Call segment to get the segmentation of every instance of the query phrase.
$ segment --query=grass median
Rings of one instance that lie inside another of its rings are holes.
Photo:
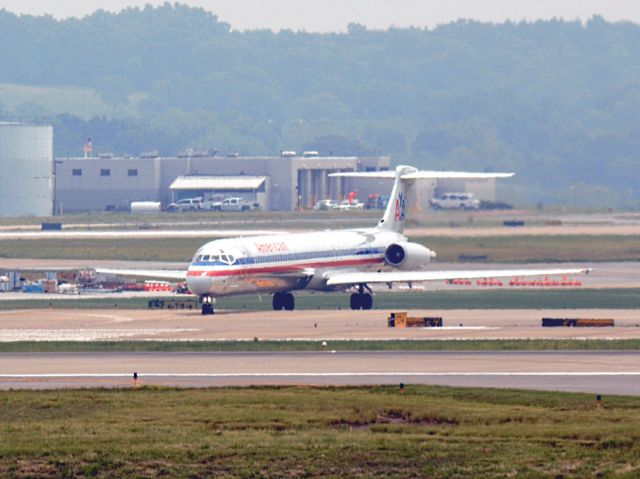
[[[378,310],[398,311],[408,310],[493,309],[640,309],[640,288],[616,288],[580,289],[498,289],[445,291],[379,292],[374,295],[374,307]],[[35,294],[32,299],[18,300],[0,300],[0,310],[33,309],[146,309],[150,298],[120,298],[112,296],[107,298],[66,298],[62,296],[56,299],[40,299]],[[335,310],[348,309],[349,297],[347,293],[312,293],[302,292],[296,294],[296,308],[302,310]],[[215,306],[219,312],[261,311],[271,311],[271,296],[246,295],[246,296],[220,298]]]
[[[29,353],[132,352],[190,352],[213,353],[238,352],[315,352],[322,351],[322,340],[294,340],[286,341],[255,339],[246,341],[87,341],[32,341],[0,342],[0,353]],[[455,352],[514,351],[640,351],[640,339],[622,339],[608,340],[592,339],[578,340],[574,339],[546,340],[515,339],[511,340],[469,340],[444,339],[440,340],[328,340],[328,348],[333,351],[350,352],[397,351],[430,352],[449,351]]]
[[[625,261],[640,261],[640,236],[602,235],[543,235],[524,235],[520,236],[470,237],[411,237],[411,241],[423,244],[438,253],[438,260],[447,262],[458,261],[462,258],[477,258],[488,263],[514,263]],[[189,261],[197,249],[212,238],[206,236],[183,238],[127,238],[57,239],[1,240],[0,258],[64,259],[77,260],[81,267],[83,260],[106,260]]]
[[[397,387],[323,388],[310,387],[185,389],[146,388],[121,390],[10,391],[0,392],[0,415],[3,419],[0,437],[0,477],[271,477],[290,478],[313,477],[577,477],[636,477],[640,472],[640,398],[604,397],[604,407],[596,411],[594,396],[583,394],[454,388],[408,385],[402,395]]]

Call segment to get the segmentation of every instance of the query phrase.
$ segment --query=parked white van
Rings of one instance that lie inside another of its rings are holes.
[[[472,193],[445,193],[438,198],[434,198],[429,201],[433,209],[449,209],[478,210],[480,205],[480,201],[476,199]]]

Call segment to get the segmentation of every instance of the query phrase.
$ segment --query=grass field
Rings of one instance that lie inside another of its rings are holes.
[[[326,228],[344,223],[352,223],[349,227],[370,226],[374,225],[381,214],[379,210],[364,211],[259,211],[237,212],[200,211],[190,212],[165,212],[154,214],[135,214],[127,212],[114,212],[98,211],[87,213],[75,213],[44,217],[0,218],[0,226],[8,227],[27,226],[38,227],[44,222],[61,223],[64,230],[97,229],[95,230],[114,229],[122,230],[131,229],[143,229],[154,227],[165,229],[192,229],[216,227],[250,229],[268,226],[283,229],[292,225],[306,229],[311,227]],[[478,225],[497,225],[496,219],[478,220]],[[430,223],[442,226],[452,223],[443,219]]]
[[[546,289],[534,290],[506,289],[410,292],[380,292],[375,294],[374,299],[375,308],[379,310],[438,309],[640,309],[640,290],[636,288],[606,288],[602,289]],[[0,310],[25,309],[101,309],[105,308],[130,309],[147,309],[149,299],[141,298],[97,298],[99,299],[11,300],[0,300]],[[349,302],[348,293],[322,293],[318,294],[298,293],[296,297],[296,308],[305,310],[322,309],[347,309]],[[253,295],[219,298],[216,308],[223,311],[268,311],[272,309],[270,296],[259,297]]]
[[[251,341],[96,341],[92,342],[76,341],[36,341],[0,342],[0,353],[83,352],[280,352],[317,351],[321,350],[321,341],[275,341],[258,339]],[[340,351],[569,351],[594,351],[598,350],[617,351],[633,351],[640,350],[640,339],[606,340],[593,339],[589,340],[457,340],[399,340],[387,341],[365,340],[329,340],[331,350]]]
[[[316,477],[436,477],[459,478],[547,477],[566,478],[607,477],[638,477],[640,470],[640,398],[604,397],[604,408],[596,411],[594,396],[582,394],[464,389],[407,385],[405,395],[396,387],[348,388],[317,388],[303,387],[181,390],[147,388],[123,390],[12,391],[0,393],[0,477],[172,477],[189,478],[212,477],[268,477],[291,478]]]
[[[474,238],[414,237],[410,240],[421,243],[436,251],[440,261],[457,261],[463,255],[480,257],[485,256],[484,262],[524,263],[555,262],[640,261],[640,236],[605,235],[591,236],[567,235],[555,235],[543,236],[529,235],[527,236],[502,236]]]
[[[410,240],[421,243],[436,251],[438,260],[447,262],[459,261],[462,256],[486,257],[483,262],[509,262],[524,263],[557,262],[640,261],[640,236],[617,236],[613,235],[599,236],[531,236],[466,238],[428,237],[415,237]],[[122,260],[175,261],[188,262],[197,249],[211,239],[204,236],[184,238],[73,239],[0,240],[0,258],[75,259],[81,265],[83,260],[101,259]]]
[[[136,103],[140,101],[139,95],[133,95],[129,102],[116,108],[106,103],[95,90],[80,87],[36,86],[6,83],[0,83],[0,99],[8,109],[14,110],[24,104],[31,104],[44,109],[48,113],[53,115],[64,114],[71,114],[86,119],[98,116],[119,116],[134,115],[138,114]]]
[[[76,115],[86,119],[95,116],[114,114],[113,109],[100,99],[99,95],[93,90],[76,87],[45,87],[3,83],[0,87],[0,99],[8,108],[13,109],[24,103],[39,105],[53,114],[67,113]]]

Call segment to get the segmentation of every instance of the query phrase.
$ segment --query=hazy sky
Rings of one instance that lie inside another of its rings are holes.
[[[216,14],[235,29],[270,28],[276,30],[284,28],[312,31],[341,31],[351,22],[361,23],[371,28],[386,28],[390,26],[433,26],[462,18],[500,22],[506,19],[519,20],[549,19],[555,17],[570,20],[577,19],[586,20],[596,13],[610,20],[629,20],[640,24],[640,0],[182,0],[186,4],[202,7]],[[58,18],[84,16],[98,9],[117,11],[128,6],[142,6],[148,3],[155,5],[162,4],[163,0],[0,0],[0,7],[16,13],[39,14],[49,13]]]

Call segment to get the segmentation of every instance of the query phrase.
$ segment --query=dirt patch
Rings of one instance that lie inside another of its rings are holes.
[[[457,420],[443,417],[433,416],[415,416],[409,411],[403,411],[391,409],[384,410],[377,414],[375,418],[369,419],[364,418],[355,420],[342,419],[332,422],[331,425],[339,429],[358,430],[367,430],[371,427],[377,425],[404,425],[427,426],[456,426],[460,423]]]

